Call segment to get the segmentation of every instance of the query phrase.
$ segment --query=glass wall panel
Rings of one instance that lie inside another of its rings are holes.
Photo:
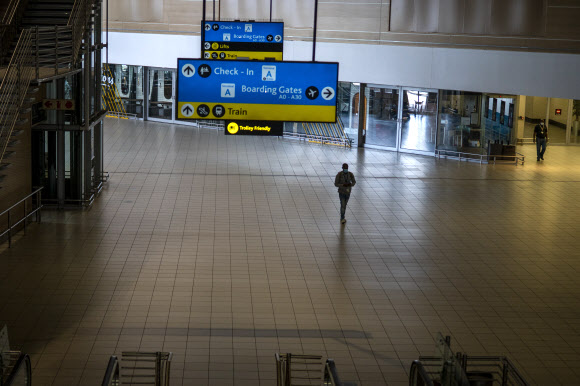
[[[403,94],[402,127],[401,128],[401,148],[404,149],[434,152],[436,139],[437,127],[437,92],[433,92],[418,90],[410,90],[404,89]]]
[[[439,128],[437,144],[437,149],[465,152],[481,153],[483,145],[481,129],[481,116],[480,112],[481,108],[482,94],[478,93],[448,90],[440,90],[440,103]]]
[[[483,145],[486,149],[488,141],[502,143],[506,144],[514,142],[513,133],[516,97],[512,96],[498,96],[483,94],[482,108],[484,111],[484,118],[482,121],[482,137],[484,141]]]
[[[338,93],[338,115],[344,126],[346,132],[353,141],[353,146],[358,142],[359,106],[359,100],[360,84],[348,82],[339,82]]]
[[[156,69],[149,69],[149,117],[162,119],[173,120],[173,76],[174,70]]]
[[[398,89],[384,87],[367,87],[365,91],[367,102],[366,137],[366,144],[373,145],[396,148],[397,144],[398,113],[399,95]]]

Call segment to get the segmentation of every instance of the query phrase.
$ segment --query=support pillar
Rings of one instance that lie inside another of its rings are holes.
[[[102,110],[101,81],[102,73],[102,51],[101,47],[102,41],[102,7],[100,3],[98,3],[94,18],[95,24],[95,32],[94,36],[96,49],[94,53],[95,67],[94,75],[95,103],[95,112],[98,113]],[[103,164],[103,149],[102,145],[103,135],[103,123],[102,121],[93,127],[94,133],[94,164],[93,168],[94,172],[94,179],[96,185],[102,182]]]
[[[57,156],[57,200],[59,209],[64,209],[66,192],[65,191],[66,172],[65,169],[65,138],[64,115],[64,111],[56,110],[57,124],[57,142],[56,146]],[[57,99],[64,99],[65,78],[56,79],[56,93]]]
[[[367,111],[366,106],[366,84],[361,82],[359,93],[359,110],[358,108],[359,113],[358,128],[358,147],[364,147],[366,140],[366,118],[367,120],[366,111]]]
[[[91,54],[90,50],[91,46],[91,35],[90,31],[86,31],[84,39],[84,61],[83,76],[84,106],[83,143],[83,196],[82,200],[86,201],[90,198],[92,189],[91,171],[92,167],[91,131],[90,127],[91,105]]]
[[[515,123],[516,139],[524,138],[525,121],[526,111],[526,101],[527,99],[525,95],[518,95],[516,99],[515,113],[516,117],[514,117]]]

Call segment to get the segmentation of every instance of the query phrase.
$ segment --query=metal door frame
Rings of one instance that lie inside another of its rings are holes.
[[[171,123],[178,123],[175,119],[175,112],[176,90],[176,69],[171,68],[151,67],[146,67],[145,79],[147,86],[147,94],[144,99],[146,102],[147,115],[147,120],[156,122]],[[149,114],[150,101],[149,99],[151,90],[149,86],[150,78],[150,74],[149,76],[151,70],[160,71],[172,71],[172,106],[171,119],[166,119],[162,118],[152,117]]]
[[[400,110],[401,102],[401,92],[402,86],[394,86],[375,84],[367,84],[364,90],[371,88],[378,88],[396,90],[398,91],[398,102],[397,118],[396,122],[397,124],[396,139],[395,137],[396,142],[395,147],[378,145],[368,144],[365,139],[364,147],[374,149],[393,151],[398,151],[400,139],[401,122],[401,118],[402,114]],[[368,126],[368,99],[367,102],[364,107],[365,107],[365,122]],[[365,126],[365,138],[368,134],[368,130]],[[360,95],[359,98],[363,98]]]
[[[434,89],[417,87],[401,86],[394,86],[375,84],[367,84],[365,88],[375,88],[394,89],[398,90],[398,101],[397,122],[396,145],[395,147],[377,145],[367,144],[365,139],[364,147],[406,153],[433,156],[435,156],[439,126],[438,120],[439,118],[439,89]],[[436,102],[437,104],[436,108],[435,123],[436,128],[435,139],[435,147],[433,151],[427,151],[411,149],[405,149],[401,147],[403,116],[403,92],[408,90],[413,90],[433,93],[437,94]],[[365,112],[366,120],[368,123],[368,102],[365,107],[366,111]],[[364,129],[368,132],[367,128]]]
[[[403,86],[400,88],[399,105],[399,122],[397,144],[397,151],[403,153],[417,154],[420,155],[435,156],[437,147],[437,141],[439,126],[439,89],[434,89],[417,87]],[[402,130],[403,98],[403,92],[406,91],[420,91],[432,93],[437,93],[436,103],[435,126],[435,145],[433,151],[428,151],[412,149],[405,149],[401,147],[402,134]]]

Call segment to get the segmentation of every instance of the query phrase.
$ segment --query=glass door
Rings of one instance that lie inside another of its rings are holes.
[[[176,71],[171,69],[166,69],[150,68],[148,72],[149,91],[148,100],[148,116],[150,120],[158,120],[166,122],[168,121],[172,122],[174,121],[175,83]]]
[[[393,150],[397,150],[397,142],[399,126],[399,88],[394,88],[374,85],[370,85],[365,88],[365,94],[367,103],[366,136],[366,144],[372,146],[385,147]]]
[[[400,142],[399,149],[400,151],[417,153],[434,154],[437,135],[438,92],[435,90],[427,90],[411,88],[402,88],[402,98],[400,111],[401,117]]]

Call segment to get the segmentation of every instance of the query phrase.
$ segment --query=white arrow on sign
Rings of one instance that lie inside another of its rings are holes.
[[[280,35],[276,35],[275,37],[275,41],[278,42],[279,42],[283,39],[282,38]]]
[[[325,100],[329,100],[333,98],[334,96],[334,89],[331,87],[324,87],[321,93],[323,99]]]
[[[187,117],[191,117],[195,111],[193,106],[190,104],[184,104],[181,109],[181,112],[183,116]]]
[[[182,74],[186,77],[188,78],[193,76],[195,73],[195,68],[192,64],[186,63],[182,68]]]

